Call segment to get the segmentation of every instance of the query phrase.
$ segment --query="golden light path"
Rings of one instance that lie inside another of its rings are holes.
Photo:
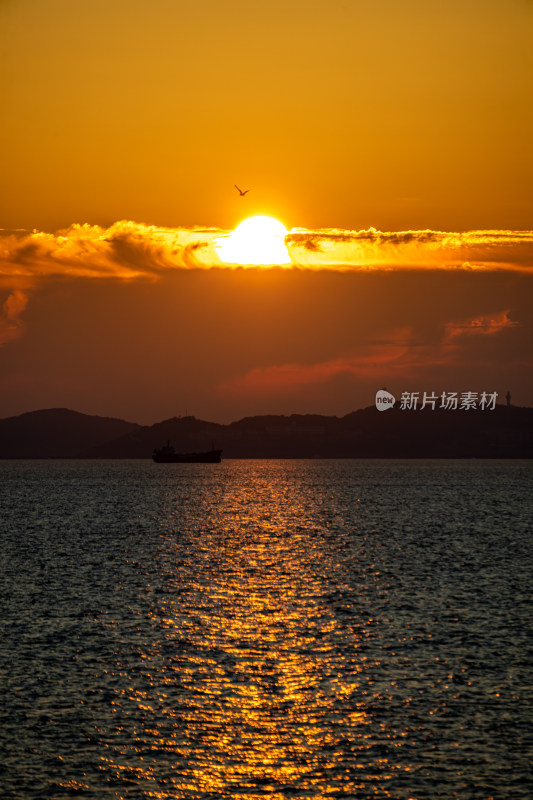
[[[271,217],[265,216],[255,216],[242,221],[231,234],[222,236],[218,238],[216,247],[219,258],[225,263],[230,263],[242,265],[281,265],[290,264],[291,260],[285,243],[286,229],[282,223]]]

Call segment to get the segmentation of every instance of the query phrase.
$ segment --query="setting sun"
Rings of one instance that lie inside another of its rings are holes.
[[[281,265],[290,263],[290,256],[284,242],[287,231],[283,224],[271,217],[265,216],[255,216],[245,220],[230,234],[219,238],[217,245],[218,255],[223,262],[245,265]]]

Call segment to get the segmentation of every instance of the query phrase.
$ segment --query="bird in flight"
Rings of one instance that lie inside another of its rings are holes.
[[[234,186],[238,191],[241,197],[245,196],[250,190],[248,189],[243,191],[235,184]]]

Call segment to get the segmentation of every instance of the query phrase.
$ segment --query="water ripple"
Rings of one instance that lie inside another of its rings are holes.
[[[533,795],[531,568],[531,465],[525,462],[235,461],[216,465],[156,465],[146,462],[3,462],[0,493],[4,598],[0,658],[3,680],[0,786],[6,798],[199,798],[440,798],[526,799]]]

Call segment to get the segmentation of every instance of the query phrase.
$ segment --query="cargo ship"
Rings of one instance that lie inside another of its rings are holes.
[[[183,453],[176,453],[174,447],[167,441],[166,445],[159,449],[154,449],[152,457],[154,462],[159,463],[221,463],[221,458],[222,450],[213,449],[205,452]]]

